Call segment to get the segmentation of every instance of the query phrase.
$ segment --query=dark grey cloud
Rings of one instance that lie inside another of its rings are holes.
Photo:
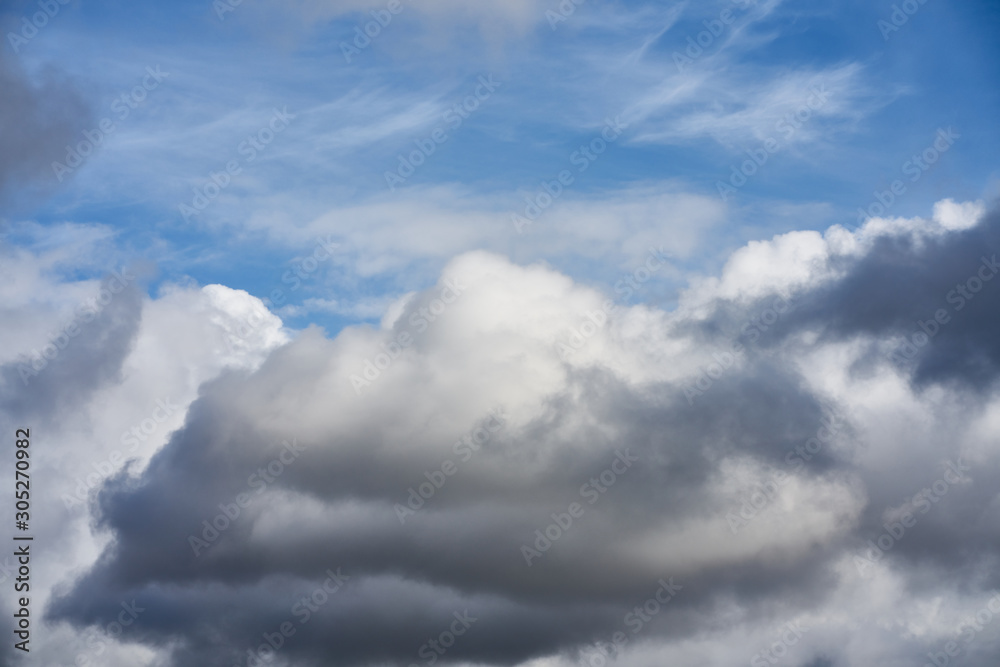
[[[0,90],[4,91],[0,99],[0,195],[11,197],[17,192],[38,187],[47,188],[58,183],[52,168],[52,162],[64,160],[67,146],[81,140],[81,132],[93,127],[94,113],[73,82],[64,74],[49,66],[43,67],[36,75],[29,75],[20,61],[6,45],[0,52]]]
[[[843,278],[781,299],[769,295],[748,306],[722,301],[711,317],[688,327],[720,343],[734,338],[747,345],[751,354],[785,343],[789,337],[806,329],[815,329],[826,341],[866,337],[871,339],[873,356],[856,369],[861,373],[890,357],[893,364],[911,374],[917,386],[953,381],[981,390],[989,389],[1000,370],[1000,339],[997,335],[1000,293],[1000,211],[993,209],[974,227],[941,235],[886,234],[876,238],[870,250],[861,256],[843,256],[830,259],[834,269],[845,272]],[[753,317],[787,301],[789,310],[768,327],[749,326],[752,338],[739,332]],[[909,346],[902,341],[886,349],[886,341],[893,336],[906,337]],[[935,314],[943,310],[945,323],[935,323]],[[920,343],[928,330],[933,332],[928,342]]]
[[[850,578],[841,567],[881,534],[888,515],[945,474],[942,460],[966,454],[955,431],[978,417],[992,380],[997,322],[971,309],[997,304],[987,288],[922,351],[912,372],[889,360],[890,343],[919,317],[931,317],[955,282],[972,274],[979,257],[999,250],[995,213],[976,227],[914,242],[912,232],[887,233],[862,254],[830,256],[837,276],[800,289],[789,312],[692,401],[683,390],[694,378],[674,373],[671,365],[689,363],[677,346],[685,341],[706,357],[725,347],[774,295],[746,302],[718,300],[707,318],[663,317],[635,308],[588,341],[571,361],[560,360],[555,343],[601,299],[540,267],[519,268],[481,252],[458,258],[448,270],[471,287],[358,395],[349,380],[395,331],[347,330],[331,341],[313,329],[274,353],[256,373],[229,373],[204,386],[181,428],[141,473],[123,473],[106,484],[93,506],[96,527],[114,536],[102,557],[51,604],[46,618],[82,626],[100,622],[128,599],[148,610],[132,636],[151,645],[170,647],[176,665],[234,665],[286,620],[296,629],[279,650],[279,665],[429,664],[419,649],[466,610],[478,620],[435,662],[507,665],[547,656],[579,661],[586,647],[624,630],[634,646],[704,638],[733,629],[732,608],[761,623],[790,614],[822,614]],[[1000,585],[988,572],[1000,535],[990,504],[1000,490],[997,464],[987,457],[884,553],[883,563],[904,574],[910,591],[928,593],[945,588],[973,595]],[[857,369],[849,378],[904,376],[917,400],[935,382],[957,397],[979,396],[966,407],[941,406],[934,427],[914,436],[873,432],[874,420],[810,382],[810,353],[855,338],[871,349],[869,370]],[[782,494],[735,536],[726,517],[777,471],[786,475]],[[796,660],[803,665],[848,664],[834,631],[816,627]],[[670,578],[683,588],[633,635],[628,615]],[[459,468],[402,523],[396,509],[421,483],[430,483],[446,459]],[[465,462],[452,444],[487,423],[490,408],[500,407],[505,420]],[[295,604],[317,593],[331,569],[350,577],[300,624]],[[964,351],[985,359],[935,376],[930,358]],[[828,427],[833,413],[837,431],[808,460],[789,456]],[[535,532],[567,518],[572,502],[584,510],[543,549]],[[933,645],[896,639],[899,658],[919,660]],[[984,637],[966,665],[985,665],[997,645]],[[439,291],[437,287],[407,306],[401,323]],[[526,565],[523,545],[544,551]]]
[[[34,356],[24,356],[17,361],[0,366],[0,415],[15,416],[23,420],[56,420],[90,398],[93,392],[119,378],[122,366],[131,349],[139,329],[142,307],[142,291],[134,284],[126,284],[116,277],[107,277],[102,283],[99,292],[92,300],[79,304],[69,319],[37,342]],[[98,301],[104,294],[107,301],[103,304]]]
[[[920,386],[951,380],[983,391],[994,383],[1000,370],[1000,309],[1000,211],[993,209],[977,226],[938,237],[916,239],[904,236],[882,236],[870,251],[852,266],[846,278],[801,299],[798,309],[782,326],[794,330],[817,323],[826,335],[844,338],[863,334],[879,338],[898,333],[908,339],[908,346],[893,347],[893,362],[912,370],[914,381]],[[935,314],[943,311],[942,322],[935,322]]]
[[[329,567],[341,566],[358,581],[394,575],[405,581],[382,586],[384,597],[362,591],[335,599],[313,627],[303,629],[286,651],[304,660],[337,649],[338,661],[353,664],[412,661],[427,632],[446,625],[453,610],[469,608],[483,620],[448,659],[508,664],[596,641],[621,622],[634,599],[645,599],[668,572],[614,570],[604,553],[591,560],[588,542],[612,542],[617,531],[642,530],[660,516],[697,513],[712,460],[738,448],[786,449],[814,433],[821,411],[785,379],[743,378],[718,391],[723,402],[745,393],[728,424],[713,424],[712,405],[693,410],[673,391],[643,399],[605,372],[582,373],[571,385],[587,394],[579,405],[555,404],[551,410],[560,422],[591,412],[621,435],[613,441],[579,433],[564,439],[546,418],[499,436],[497,449],[523,454],[526,443],[545,441],[561,452],[556,463],[530,479],[491,479],[488,461],[456,478],[436,497],[434,514],[419,514],[401,526],[388,503],[405,500],[405,489],[421,479],[421,462],[387,459],[379,450],[386,433],[377,426],[348,438],[333,432],[316,441],[297,438],[307,453],[276,478],[275,487],[337,504],[357,499],[385,504],[385,510],[362,527],[330,526],[329,532],[290,534],[273,543],[251,544],[256,514],[236,520],[206,552],[195,557],[188,538],[241,492],[248,492],[247,475],[280,456],[281,449],[251,429],[237,426],[219,431],[219,425],[246,423],[240,414],[273,379],[272,372],[308,346],[330,347],[328,341],[304,340],[279,353],[254,377],[232,375],[210,385],[192,409],[186,427],[152,463],[141,480],[122,477],[105,488],[100,499],[100,527],[114,530],[117,542],[71,597],[53,607],[52,618],[99,619],[121,599],[134,596],[151,609],[160,604],[159,586],[180,585],[191,597],[176,622],[148,632],[187,637],[195,654],[204,654],[210,642],[195,631],[234,606],[246,610],[238,623],[226,622],[235,631],[226,644],[245,645],[256,636],[252,629],[290,609],[294,594],[279,605],[272,594],[239,601],[204,585],[217,582],[255,591],[279,575],[289,580],[284,589],[306,594]],[[570,533],[530,569],[517,549],[575,500],[584,505],[577,488],[609,465],[622,442],[643,463],[593,505],[589,536]],[[823,570],[822,563],[791,576],[764,563],[749,563],[738,572],[717,568],[683,581],[699,593],[676,598],[675,607],[688,615],[725,590],[751,600],[763,592],[786,594],[811,589]],[[791,419],[767,404],[775,394],[803,403]],[[324,369],[314,366],[287,376],[294,385],[317,383]],[[409,606],[400,604],[412,582],[426,583]],[[575,461],[569,455],[575,447],[596,452]],[[779,428],[787,431],[780,442],[770,440]],[[527,471],[532,462],[526,458],[514,467]],[[158,615],[149,615],[145,627],[158,623]],[[742,422],[744,428],[737,439],[732,427]],[[689,627],[680,617],[671,626]],[[455,601],[442,605],[442,594]]]
[[[772,324],[751,339],[739,333],[741,325],[778,303],[772,295],[741,308],[730,302],[721,303],[713,316],[691,328],[719,342],[735,338],[745,344],[750,358],[785,354],[796,336],[807,330],[817,334],[817,343],[856,341],[868,348],[850,369],[857,378],[870,378],[886,372],[898,372],[908,379],[918,396],[936,387],[969,407],[963,422],[982,416],[995,393],[1000,367],[1000,216],[1000,210],[993,208],[973,227],[938,235],[884,234],[875,239],[870,250],[860,256],[836,257],[831,262],[844,277],[797,293],[786,299],[790,307]],[[994,463],[979,462],[967,474],[977,483],[948,485],[947,501],[934,502],[917,529],[895,544],[889,556],[916,564],[929,560],[947,571],[960,567],[979,567],[993,560],[1000,544],[1000,535],[990,517],[990,504],[998,489],[983,480],[996,479],[1000,471]],[[866,541],[884,532],[882,511],[931,487],[947,470],[943,460],[958,461],[960,454],[954,443],[957,427],[947,420],[932,427],[941,446],[929,450],[913,449],[901,475],[858,469],[872,498],[857,533]],[[981,584],[987,588],[1000,586],[1000,577],[990,576]],[[942,322],[935,323],[935,315],[943,313]]]

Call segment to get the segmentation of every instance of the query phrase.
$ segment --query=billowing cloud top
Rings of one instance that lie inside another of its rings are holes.
[[[674,311],[618,302],[542,264],[522,265],[482,250],[458,255],[444,269],[437,284],[391,305],[379,328],[350,326],[331,339],[312,327],[285,344],[276,331],[259,344],[275,347],[263,363],[234,367],[202,386],[180,426],[147,463],[110,478],[93,500],[97,526],[109,539],[93,566],[66,581],[47,609],[48,618],[82,626],[105,623],[129,603],[143,609],[130,640],[169,650],[174,665],[567,664],[696,664],[915,665],[957,640],[967,665],[993,665],[997,650],[995,576],[998,478],[997,403],[1000,214],[945,200],[930,219],[872,219],[858,231],[792,232],[735,252],[717,277],[691,285]],[[653,248],[631,274],[640,283],[664,258]],[[206,291],[215,306],[241,313],[236,296]]]

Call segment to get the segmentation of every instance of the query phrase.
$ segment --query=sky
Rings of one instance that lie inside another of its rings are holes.
[[[995,666],[1000,655],[1000,319],[1000,167],[999,5],[993,2],[726,0],[651,2],[579,0],[180,0],[171,3],[4,0],[0,8],[0,423],[9,441],[0,470],[13,481],[20,449],[30,452],[29,528],[23,530],[11,487],[1,513],[12,537],[30,535],[30,643],[7,632],[0,664],[124,667],[464,667]],[[9,620],[21,607],[13,546],[0,559],[0,609]]]

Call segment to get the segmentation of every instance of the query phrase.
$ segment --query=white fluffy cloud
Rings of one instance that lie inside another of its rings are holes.
[[[39,470],[66,484],[90,456],[104,457],[112,444],[97,437],[145,420],[143,408],[167,391],[188,409],[157,430],[137,467],[105,484],[95,511],[101,530],[94,542],[75,516],[58,520],[78,528],[58,564],[77,568],[48,613],[79,627],[101,622],[127,597],[151,610],[132,638],[145,646],[171,641],[176,664],[231,664],[259,642],[262,618],[280,621],[337,566],[351,579],[278,654],[284,665],[312,665],[333,650],[345,664],[414,662],[421,644],[465,608],[480,620],[443,660],[494,664],[586,662],[588,647],[626,632],[621,664],[748,662],[779,642],[788,622],[808,629],[783,650],[800,665],[903,664],[936,649],[990,598],[989,545],[1000,527],[993,518],[998,451],[992,433],[1000,408],[992,383],[956,367],[943,376],[934,357],[970,349],[996,365],[985,314],[998,297],[985,287],[904,367],[891,357],[895,345],[944,303],[950,283],[976,273],[982,248],[995,244],[997,221],[976,205],[942,202],[931,220],[875,220],[859,231],[793,232],[737,250],[718,277],[696,281],[673,311],[620,303],[541,264],[519,265],[496,253],[473,251],[451,259],[436,284],[391,306],[380,327],[349,327],[330,339],[311,328],[289,339],[276,318],[266,315],[241,346],[224,344],[261,304],[226,287],[172,288],[142,306],[142,320],[116,379],[93,389],[65,423],[94,430],[65,441],[79,453]],[[683,587],[637,631],[634,610],[668,578]],[[985,664],[997,630],[985,629],[966,648],[970,664]],[[214,534],[205,528],[244,493],[247,505]],[[909,524],[884,550],[883,533]],[[238,610],[226,626],[217,621],[221,609]],[[948,461],[964,472],[957,482],[948,477]]]
[[[136,287],[147,279],[141,266],[112,266],[128,286],[115,281],[75,281],[64,276],[107,259],[103,229],[70,225],[62,233],[77,240],[75,253],[67,253],[66,246],[41,244],[36,250],[8,254],[4,266],[12,279],[3,281],[10,298],[5,297],[4,358],[0,419],[6,428],[30,428],[32,435],[33,526],[35,538],[58,547],[37,549],[32,560],[31,598],[36,619],[31,655],[45,664],[86,664],[121,665],[150,664],[158,651],[105,633],[114,617],[85,632],[40,624],[42,612],[60,579],[96,558],[110,537],[103,531],[93,532],[89,505],[103,484],[126,468],[140,471],[183,423],[202,386],[224,370],[252,371],[276,347],[290,340],[280,323],[255,297],[221,286],[164,286],[157,298],[139,297]],[[8,555],[0,559],[0,580],[10,581],[15,561]],[[92,362],[94,371],[79,372]],[[13,521],[12,507],[4,513]],[[112,297],[102,304],[102,294]]]

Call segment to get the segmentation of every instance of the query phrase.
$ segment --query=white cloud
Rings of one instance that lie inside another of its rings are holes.
[[[519,265],[494,252],[462,252],[444,265],[438,284],[388,305],[380,327],[349,327],[330,340],[312,328],[292,338],[255,298],[224,286],[170,287],[143,304],[141,325],[118,378],[97,390],[58,427],[65,456],[39,463],[39,470],[65,489],[95,461],[107,460],[124,430],[149,420],[158,397],[168,396],[182,406],[138,448],[138,471],[156,450],[163,455],[140,480],[107,488],[103,512],[121,547],[107,576],[130,570],[174,585],[158,592],[201,615],[198,595],[240,596],[247,614],[274,613],[248,583],[206,593],[200,577],[214,578],[216,558],[231,558],[253,578],[261,560],[308,575],[314,561],[348,564],[368,594],[335,598],[336,615],[388,631],[401,631],[405,612],[371,616],[381,595],[421,580],[422,596],[439,594],[462,605],[514,605],[517,613],[481,626],[489,637],[518,618],[560,636],[559,622],[538,625],[537,586],[563,615],[579,613],[579,594],[598,600],[612,613],[590,617],[604,639],[659,577],[674,576],[686,587],[676,603],[629,648],[619,662],[636,667],[654,660],[746,661],[773,642],[783,623],[800,622],[811,628],[796,649],[802,662],[824,655],[880,665],[947,636],[964,608],[983,602],[980,593],[959,593],[947,580],[912,589],[924,576],[906,560],[922,544],[918,533],[907,536],[885,562],[859,573],[852,558],[882,530],[883,506],[896,508],[937,476],[941,458],[968,455],[978,466],[971,479],[918,523],[925,530],[947,530],[973,506],[969,493],[992,493],[987,472],[1000,463],[995,443],[984,437],[997,415],[995,394],[980,395],[987,408],[979,417],[941,386],[921,391],[887,361],[869,357],[876,334],[812,337],[799,331],[753,349],[691,405],[682,395],[724,336],[726,307],[746,318],[766,294],[822,294],[862,265],[883,239],[927,239],[926,249],[980,228],[954,229],[954,215],[975,215],[975,206],[942,203],[933,219],[897,221],[890,232],[874,221],[860,231],[793,232],[737,250],[719,277],[692,286],[675,312],[622,304],[602,315],[608,296],[542,264]],[[304,451],[233,528],[216,554],[192,560],[185,535],[220,502],[247,488],[247,474],[275,455],[268,447],[282,439],[294,439]],[[499,405],[506,419],[501,432],[403,526],[393,507],[452,451],[453,442]],[[644,458],[618,478],[536,564],[527,569],[517,547],[580,496],[579,485],[606,468],[623,447]],[[46,528],[66,533],[63,550],[38,563],[43,577],[91,563],[111,535],[88,536],[83,515],[67,515],[50,502]],[[786,454],[816,432],[820,403],[842,407],[846,425],[810,465],[790,466]],[[734,536],[727,516],[780,470],[788,475],[765,508]],[[74,604],[103,604],[106,592],[85,578]],[[262,319],[239,347],[223,343],[255,312]],[[358,392],[352,376],[364,377],[369,359],[382,367]],[[560,639],[533,659],[558,663]],[[785,319],[807,333],[830,322]],[[891,621],[855,628],[862,614]],[[149,492],[159,499],[155,507],[137,502]],[[186,422],[183,413],[198,395],[199,401]]]

